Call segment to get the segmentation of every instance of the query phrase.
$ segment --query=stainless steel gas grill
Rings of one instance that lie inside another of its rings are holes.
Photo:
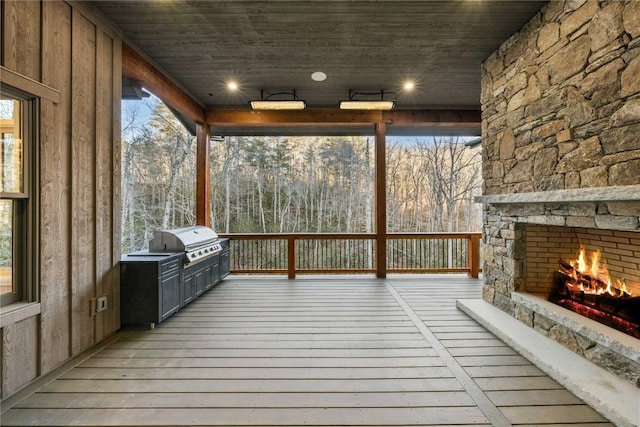
[[[153,238],[149,242],[149,252],[156,253],[177,253],[181,252],[185,254],[185,264],[194,264],[204,260],[220,253],[222,248],[217,235],[213,229],[202,226],[191,226],[182,228],[168,230],[156,231]]]
[[[220,239],[213,229],[202,226],[193,226],[176,229],[157,231],[149,242],[149,250],[124,255],[121,261],[121,321],[123,325],[132,324],[144,324],[151,325],[161,322],[221,281],[229,272],[229,239]]]

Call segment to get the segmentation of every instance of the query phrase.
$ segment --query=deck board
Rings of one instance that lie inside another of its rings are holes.
[[[586,405],[564,405],[560,406],[550,405],[545,406],[542,412],[540,406],[528,406],[506,407],[502,408],[503,412],[513,424],[534,423],[546,424],[551,423],[568,423],[605,422],[606,420],[594,410]]]
[[[424,367],[445,366],[438,356],[424,357],[356,357],[331,358],[299,357],[261,357],[257,356],[237,357],[191,357],[187,355],[179,357],[159,357],[113,358],[93,357],[79,366],[83,368],[169,368],[277,368],[373,368],[377,369],[384,368]]]
[[[148,393],[218,393],[222,392],[233,393],[266,392],[312,393],[317,392],[337,393],[352,392],[356,393],[365,392],[383,393],[392,392],[451,391],[465,390],[455,378],[451,378],[415,379],[319,379],[311,381],[304,379],[292,379],[288,380],[278,379],[260,380],[250,379],[208,380],[146,380],[142,381],[129,379],[111,380],[71,380],[59,379],[43,387],[40,392],[63,393],[120,393],[125,392]],[[31,398],[38,399],[38,393]]]
[[[108,348],[139,349],[165,349],[169,348],[186,349],[227,349],[231,348],[240,349],[351,349],[383,349],[406,348],[429,348],[428,342],[420,341],[399,340],[375,341],[354,341],[346,339],[338,341],[330,340],[326,341],[308,340],[301,339],[297,341],[260,340],[244,341],[226,341],[222,340],[210,341],[194,341],[174,340],[164,337],[159,337],[162,339],[119,342],[113,344]]]
[[[176,358],[215,358],[223,360],[235,360],[243,358],[268,358],[274,360],[286,358],[292,360],[296,358],[309,358],[316,361],[329,358],[336,359],[372,360],[379,359],[391,359],[403,364],[405,359],[437,356],[434,350],[423,347],[413,348],[378,348],[374,349],[350,348],[331,348],[327,349],[313,348],[289,348],[285,349],[265,348],[242,348],[228,349],[224,348],[210,349],[172,349],[168,348],[160,349],[132,349],[110,348],[102,351],[89,361],[104,358],[132,358],[136,357],[145,358]]]
[[[373,426],[465,424],[480,425],[488,425],[486,418],[476,406],[464,407],[365,408],[281,408],[256,409],[216,408],[169,408],[67,409],[47,409],[9,410],[9,414],[12,423],[26,423],[35,420],[44,420],[51,425],[70,425],[69,420],[82,420],[75,425],[170,425],[175,426],[187,423],[191,425],[209,425],[213,423],[224,426],[265,425],[368,425]]]
[[[45,409],[46,408],[174,408],[179,401],[181,407],[242,408],[319,408],[326,407],[347,408],[351,407],[366,408],[436,407],[475,406],[473,400],[464,391],[431,391],[433,392],[343,393],[318,393],[314,392],[296,393],[241,393],[216,393],[214,397],[209,393],[191,393],[187,396],[181,393],[102,393],[98,394],[76,393],[43,393],[38,399],[25,402],[24,407]]]
[[[99,380],[124,378],[138,380],[163,379],[181,379],[185,380],[198,379],[301,379],[313,381],[319,379],[369,379],[438,378],[453,377],[452,373],[444,366],[434,367],[418,367],[400,368],[396,367],[358,368],[313,368],[309,367],[291,368],[281,368],[277,367],[265,368],[210,368],[206,367],[188,368],[168,368],[151,366],[147,368],[85,368],[79,367],[62,376],[65,379],[95,379]]]
[[[558,389],[556,390],[546,390],[542,393],[538,390],[521,390],[493,391],[487,393],[491,400],[498,406],[539,406],[543,405],[547,406],[560,405],[575,405],[581,403],[580,399],[565,389]]]
[[[454,306],[457,298],[481,298],[481,282],[461,276],[399,276],[384,280],[354,276],[305,277],[292,281],[277,277],[232,276],[152,331],[126,330],[119,332],[115,341],[10,408],[3,408],[2,425],[383,425],[416,425],[449,426],[535,424],[561,425],[572,422],[601,427],[611,424]]]

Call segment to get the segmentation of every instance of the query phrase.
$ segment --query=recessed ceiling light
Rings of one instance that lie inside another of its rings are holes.
[[[404,89],[407,90],[412,90],[415,86],[414,82],[410,81],[406,81],[403,86]]]
[[[327,77],[327,76],[324,72],[318,71],[311,73],[311,78],[315,81],[319,81],[317,82],[324,81]]]
[[[236,91],[238,88],[238,84],[234,81],[229,81],[227,84],[227,88],[231,91]]]

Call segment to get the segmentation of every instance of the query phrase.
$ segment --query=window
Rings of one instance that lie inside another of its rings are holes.
[[[33,277],[32,270],[35,257],[31,256],[34,252],[34,206],[33,187],[35,180],[30,174],[33,170],[30,146],[34,143],[35,108],[37,100],[7,86],[2,86],[0,94],[0,134],[1,138],[0,153],[0,301],[3,306],[20,301],[31,301],[34,297],[31,284]]]

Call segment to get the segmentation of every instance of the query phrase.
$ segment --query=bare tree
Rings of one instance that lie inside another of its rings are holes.
[[[423,174],[428,179],[431,195],[432,207],[435,211],[434,216],[436,231],[453,231],[457,228],[458,206],[469,199],[474,190],[480,186],[480,158],[477,152],[468,148],[460,138],[434,138],[430,140],[417,141],[416,146],[419,154],[423,159]]]
[[[192,148],[194,139],[178,121],[162,102],[156,105],[150,118],[150,126],[155,129],[158,140],[167,151],[169,163],[168,168],[168,177],[167,192],[165,198],[161,226],[164,230],[169,227],[170,219],[172,208],[175,204],[175,198],[178,178],[180,170],[184,163],[188,155],[192,153]]]
[[[150,100],[125,109],[123,126],[122,163],[122,192],[123,196],[122,217],[122,243],[123,253],[143,249],[151,237],[154,230],[191,224],[194,220],[195,153],[193,151],[193,139],[180,124],[164,105],[155,100]]]

